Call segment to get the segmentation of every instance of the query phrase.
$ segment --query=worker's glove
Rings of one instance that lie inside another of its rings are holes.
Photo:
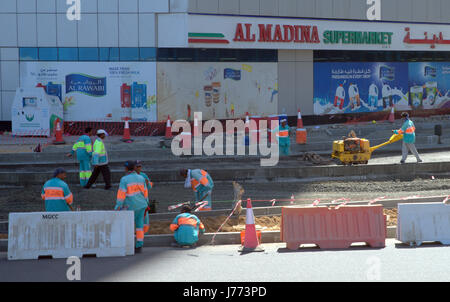
[[[117,203],[114,209],[114,210],[119,211],[123,208],[123,203]]]

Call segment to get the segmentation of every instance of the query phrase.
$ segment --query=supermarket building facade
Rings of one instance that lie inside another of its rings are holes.
[[[41,86],[64,104],[64,121],[120,122],[127,118],[141,122],[162,122],[167,118],[192,120],[194,112],[203,112],[203,119],[228,119],[243,118],[246,113],[257,116],[287,114],[293,120],[300,108],[306,125],[341,120],[351,117],[380,117],[389,113],[392,106],[398,111],[412,111],[422,115],[448,113],[450,106],[450,2],[445,0],[381,0],[381,21],[367,21],[367,0],[81,0],[81,20],[68,21],[66,0],[3,0],[0,9],[0,127],[9,129],[12,118],[12,107],[17,88]]]

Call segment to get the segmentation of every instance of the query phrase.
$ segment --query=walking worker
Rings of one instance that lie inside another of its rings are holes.
[[[88,189],[94,184],[98,177],[101,171],[105,182],[105,190],[111,189],[111,173],[108,164],[108,155],[103,141],[108,134],[105,130],[101,129],[96,132],[98,137],[95,142],[93,147],[92,164],[94,167],[92,174],[88,181],[88,182],[84,188]]]
[[[415,146],[415,127],[413,122],[409,118],[409,114],[404,111],[401,115],[403,123],[401,129],[397,130],[393,130],[393,133],[398,134],[403,134],[402,153],[402,158],[400,162],[402,164],[404,164],[408,155],[408,149],[416,158],[418,163],[422,162],[420,157]]]
[[[185,188],[191,187],[195,194],[196,202],[208,201],[206,202],[208,203],[199,210],[203,211],[208,211],[212,210],[212,204],[211,195],[214,184],[212,179],[209,174],[205,171],[200,169],[191,170],[185,169],[180,169],[180,175],[185,178]]]
[[[83,188],[87,185],[88,181],[92,174],[91,157],[92,159],[92,142],[90,138],[92,135],[92,129],[93,128],[89,127],[85,129],[85,134],[80,137],[73,146],[71,153],[67,154],[67,157],[72,157],[76,151],[76,156],[79,163],[79,170],[80,184]]]
[[[206,231],[204,226],[197,216],[191,214],[191,207],[188,205],[184,205],[181,209],[181,213],[171,222],[170,228],[174,233],[174,238],[177,243],[172,246],[188,246],[195,247],[199,239],[199,230],[202,234]]]
[[[273,132],[275,132],[277,137],[279,146],[280,154],[285,155],[289,155],[290,153],[290,139],[289,132],[290,128],[287,124],[287,119],[282,119],[281,121],[281,125],[274,129]]]
[[[66,171],[61,168],[57,168],[53,174],[53,178],[47,181],[44,185],[41,194],[42,199],[45,201],[45,210],[48,212],[54,212],[73,211],[72,205],[73,201],[73,196],[66,182],[64,181],[67,175]]]
[[[125,210],[134,211],[136,234],[136,239],[135,252],[141,252],[144,241],[144,219],[145,211],[148,206],[148,191],[145,180],[142,176],[138,175],[135,170],[135,161],[127,161],[125,164],[125,170],[127,174],[121,178],[117,196],[116,206],[115,206],[114,210]]]
[[[147,187],[148,191],[149,190],[153,188],[153,182],[151,182],[150,178],[143,172],[142,171],[142,162],[138,160],[135,163],[135,170],[137,174],[142,176],[143,177],[144,177]],[[148,233],[150,227],[149,222],[149,215],[150,207],[149,204],[145,212],[144,219],[144,234]]]

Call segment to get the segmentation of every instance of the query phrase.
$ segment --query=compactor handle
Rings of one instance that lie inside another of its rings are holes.
[[[370,148],[371,153],[372,152],[386,145],[397,142],[398,141],[403,139],[403,134],[393,134],[389,140],[389,141],[386,142],[376,146]]]

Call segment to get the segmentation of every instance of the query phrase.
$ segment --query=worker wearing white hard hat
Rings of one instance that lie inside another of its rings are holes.
[[[108,164],[108,155],[103,141],[108,134],[104,129],[100,129],[96,132],[98,137],[95,142],[93,146],[92,164],[94,167],[92,174],[87,184],[84,188],[89,189],[95,182],[101,171],[105,182],[105,190],[111,189],[111,173]]]
[[[280,154],[285,155],[289,155],[290,151],[290,144],[289,127],[287,124],[287,119],[283,119],[280,121],[281,125],[275,128],[272,132],[276,133],[276,138],[277,136],[279,146]]]

